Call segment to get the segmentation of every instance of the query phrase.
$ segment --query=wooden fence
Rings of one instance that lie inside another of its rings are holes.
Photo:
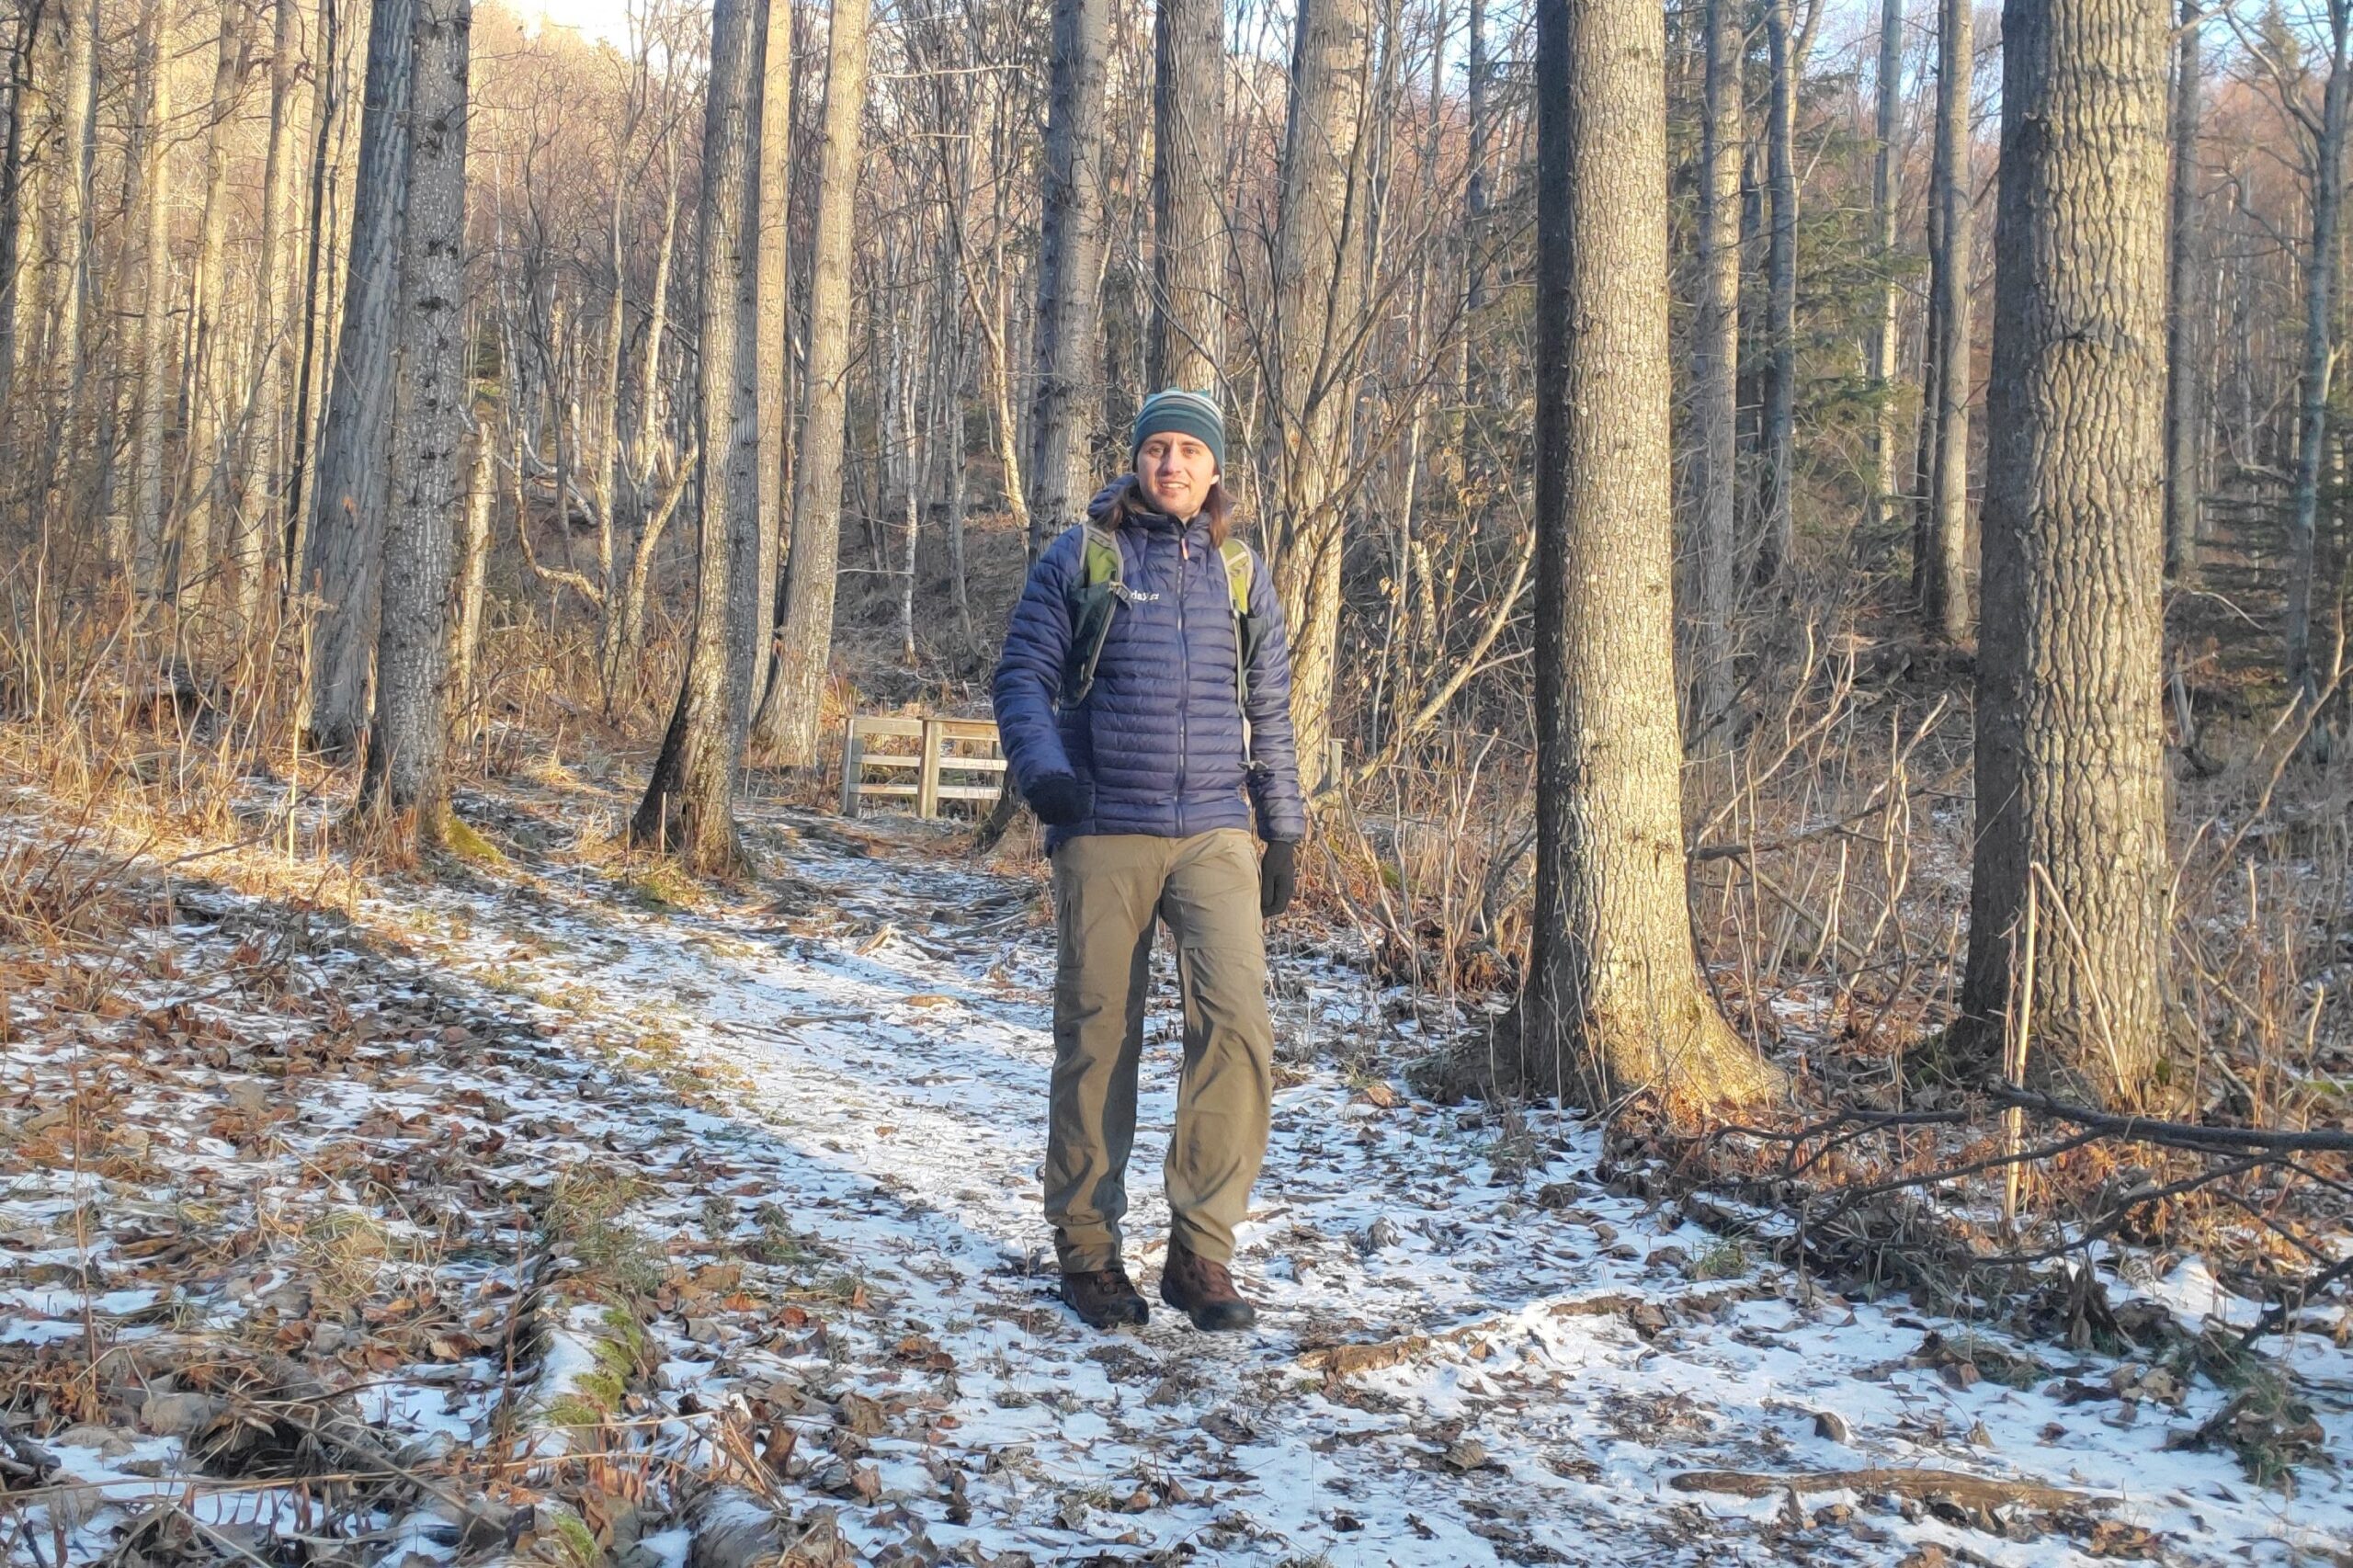
[[[858,816],[862,800],[876,797],[913,801],[917,817],[936,818],[941,801],[995,801],[1006,765],[1001,755],[995,723],[980,720],[852,716],[845,736],[841,809],[844,815]]]

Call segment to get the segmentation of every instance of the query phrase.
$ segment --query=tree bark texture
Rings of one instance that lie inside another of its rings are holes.
[[[403,222],[409,162],[409,103],[414,75],[415,25],[420,0],[376,0],[371,9],[353,210],[341,322],[318,450],[301,586],[320,598],[312,635],[311,740],[328,757],[346,756],[357,745],[369,703],[369,654],[375,641],[379,561],[390,481],[388,450]]]
[[[1691,404],[1697,430],[1694,484],[1697,506],[1689,540],[1690,660],[1686,681],[1690,732],[1696,734],[1727,710],[1733,698],[1729,630],[1737,586],[1738,435],[1741,277],[1741,177],[1746,140],[1742,77],[1745,9],[1738,0],[1709,0],[1706,17],[1705,99],[1699,200],[1699,297],[1694,326]]]
[[[482,623],[487,598],[487,569],[494,539],[497,483],[496,464],[497,440],[487,408],[477,414],[463,515],[463,532],[458,543],[456,571],[456,609],[449,630],[448,708],[450,733],[462,739],[478,729],[478,671]]]
[[[1663,12],[1644,0],[1543,0],[1537,10],[1538,220],[1536,530],[1537,895],[1515,1065],[1528,1085],[1598,1105],[1623,1090],[1649,1089],[1677,1108],[1720,1108],[1770,1094],[1779,1078],[1719,1017],[1698,970],[1688,912],[1671,630],[1671,454]]]
[[[2307,706],[2319,700],[2323,680],[2312,659],[2313,604],[2316,560],[2316,535],[2329,426],[2329,395],[2336,348],[2334,314],[2340,260],[2338,232],[2343,197],[2345,152],[2349,108],[2353,108],[2353,69],[2348,69],[2348,36],[2353,34],[2353,0],[2328,0],[2331,66],[2324,90],[2321,127],[2313,149],[2311,244],[2303,267],[2305,317],[2296,471],[2289,533],[2290,558],[2285,627],[2285,674],[2291,697]]]
[[[675,849],[699,873],[730,873],[741,863],[732,804],[748,718],[751,656],[763,602],[756,574],[759,477],[758,357],[750,341],[756,325],[760,207],[759,171],[768,0],[718,0],[712,12],[710,73],[705,108],[700,198],[699,358],[700,536],[695,617],[681,687],[647,790],[631,822],[634,840]]]
[[[1153,172],[1154,304],[1145,377],[1150,389],[1175,387],[1214,392],[1218,390],[1224,346],[1226,228],[1216,199],[1224,166],[1224,55],[1222,0],[1158,0],[1155,16]]]
[[[1364,0],[1300,0],[1273,257],[1271,352],[1265,364],[1270,562],[1288,631],[1292,667],[1291,707],[1302,785],[1311,794],[1323,788],[1335,690],[1346,517],[1333,499],[1350,461],[1347,437],[1369,221],[1366,206],[1368,75],[1370,68],[1370,14]]]
[[[2198,232],[2199,123],[2202,93],[2202,0],[2181,0],[2173,100],[2166,425],[2166,564],[2168,574],[2186,586],[2197,583],[2201,473],[2205,445],[2204,404],[2198,364],[2197,313],[2202,301],[2201,247]]]
[[[457,610],[452,557],[454,528],[464,506],[466,478],[460,460],[468,389],[464,298],[467,123],[472,0],[419,0],[415,14],[408,165],[394,327],[396,357],[389,453],[392,465],[383,542],[376,699],[360,790],[360,811],[404,814],[421,845],[440,840],[447,811],[446,716],[449,633]]]
[[[758,420],[756,586],[768,608],[756,631],[751,668],[763,686],[773,669],[775,618],[790,461],[790,223],[794,65],[792,0],[768,0],[761,68],[764,79],[759,144],[757,293],[753,339]]]
[[[1770,70],[1766,149],[1768,215],[1764,397],[1761,429],[1763,500],[1760,510],[1756,576],[1759,582],[1772,582],[1791,566],[1794,553],[1794,479],[1796,355],[1796,252],[1799,196],[1795,165],[1795,108],[1800,65],[1791,0],[1766,0],[1765,16]]]
[[[1971,634],[1971,613],[1966,572],[1968,528],[1969,395],[1972,362],[1970,286],[1972,222],[1970,119],[1973,55],[1973,0],[1944,0],[1939,21],[1939,57],[1931,198],[1938,214],[1931,243],[1930,302],[1937,348],[1927,394],[1934,403],[1927,465],[1926,553],[1917,572],[1928,630],[1948,642],[1959,643]]]
[[[166,464],[166,441],[172,416],[175,335],[169,309],[171,272],[169,244],[172,197],[165,178],[172,112],[170,59],[174,15],[172,0],[148,0],[142,45],[143,96],[140,178],[141,200],[144,214],[143,278],[132,506],[132,582],[142,597],[158,594],[167,587],[165,552],[170,485]]]
[[[1103,261],[1101,151],[1108,32],[1108,0],[1054,0],[1051,72],[1046,139],[1030,462],[1029,553],[1033,559],[1057,531],[1078,520],[1092,480],[1079,468],[1086,452],[1080,419],[1097,358],[1097,287]]]
[[[782,766],[805,767],[815,760],[824,687],[830,659],[841,514],[850,308],[848,270],[868,71],[869,0],[835,0],[829,39],[824,135],[813,244],[801,449],[796,466],[790,583],[773,701],[777,702],[775,760]]]
[[[1876,520],[1884,528],[1900,515],[1901,472],[1895,388],[1898,366],[1898,310],[1903,290],[1893,270],[1898,247],[1897,187],[1904,0],[1882,0],[1878,50],[1872,183],[1874,237],[1881,264],[1891,270],[1882,290],[1871,351],[1870,374],[1877,403],[1872,449]]]
[[[176,589],[187,610],[219,599],[212,579],[216,541],[236,497],[231,488],[233,415],[226,405],[231,398],[227,324],[231,312],[224,276],[229,212],[232,122],[251,62],[252,47],[245,0],[220,0],[214,72],[205,141],[206,178],[192,296],[193,319],[188,329],[189,359],[186,378],[188,412],[185,503],[181,510]]]
[[[2161,1058],[2168,891],[2160,699],[2167,17],[2143,0],[2008,0],[2004,12],[2001,162],[1983,568],[1985,610],[1978,663],[1974,849],[1962,1040],[2001,1040],[2005,1017],[2030,1014],[2028,1073],[2116,1106],[2141,1101]],[[2023,947],[2031,899],[2037,942],[2030,964]]]
[[[274,464],[264,453],[274,452],[284,415],[289,381],[285,313],[290,301],[288,225],[297,186],[291,120],[298,64],[296,0],[273,0],[269,115],[264,174],[264,209],[260,260],[262,297],[254,320],[251,343],[252,380],[238,415],[235,470],[241,492],[233,515],[227,560],[239,622],[250,626],[258,618],[269,575],[271,520],[275,516]]]

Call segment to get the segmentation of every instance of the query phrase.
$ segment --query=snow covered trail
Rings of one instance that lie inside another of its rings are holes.
[[[1264,1309],[1258,1334],[1212,1339],[1161,1310],[1140,1334],[1094,1335],[1055,1306],[1039,1197],[1051,947],[1033,884],[977,870],[925,831],[775,812],[754,839],[791,878],[775,903],[688,914],[631,902],[604,875],[555,864],[462,887],[391,888],[360,915],[447,983],[533,1013],[556,1045],[602,1067],[630,1108],[604,1142],[647,1184],[627,1218],[675,1255],[756,1236],[778,1217],[838,1275],[832,1335],[781,1333],[772,1304],[679,1298],[655,1324],[663,1407],[686,1412],[797,1385],[861,1415],[856,1439],[780,1463],[788,1493],[839,1508],[842,1532],[873,1562],[1021,1551],[1040,1562],[1196,1560],[1237,1564],[1887,1562],[1932,1545],[1966,1561],[2037,1565],[2159,1551],[2172,1562],[2324,1562],[2353,1537],[2353,1493],[2340,1471],[2308,1469],[2296,1500],[2249,1484],[2230,1454],[2171,1448],[2229,1398],[2204,1381],[2150,1383],[2117,1362],[1973,1339],[1967,1326],[1814,1290],[1665,1211],[1596,1185],[1597,1143],[1570,1121],[1518,1129],[1408,1099],[1316,1059],[1289,1072],[1237,1270]],[[1745,1498],[1673,1487],[1685,1471],[1730,1469],[1784,1476],[1877,1468],[2033,1480],[2083,1495],[2083,1506],[1985,1514],[1881,1486]],[[1130,1253],[1150,1295],[1165,1226],[1156,1175],[1173,1106],[1177,1018],[1165,965],[1151,1017]],[[1279,1027],[1301,1040],[1379,1028],[1380,1002],[1342,968],[1280,960]],[[2332,1452],[2353,1437],[2346,1353],[2310,1340],[2289,1349],[2317,1390]]]

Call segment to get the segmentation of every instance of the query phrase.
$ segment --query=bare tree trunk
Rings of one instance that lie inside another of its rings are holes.
[[[472,0],[419,0],[415,17],[409,144],[394,335],[399,347],[389,445],[392,478],[382,546],[382,597],[374,718],[369,734],[358,810],[408,820],[394,828],[424,846],[438,842],[446,832],[449,788],[446,769],[447,659],[453,614],[452,526],[464,506],[465,478],[459,464],[468,389],[464,324],[465,185]]]
[[[472,459],[463,513],[464,532],[458,545],[456,611],[451,623],[448,690],[449,729],[454,735],[468,736],[480,728],[478,665],[482,623],[486,598],[487,564],[493,541],[496,494],[496,437],[486,407],[476,415]]]
[[[188,335],[189,360],[186,373],[188,428],[176,590],[190,609],[219,598],[210,581],[220,516],[233,501],[229,439],[234,428],[224,406],[229,395],[227,324],[229,312],[223,273],[230,204],[231,123],[252,58],[245,0],[220,0],[214,76],[206,134],[206,178],[198,256],[191,294],[194,317]]]
[[[1940,18],[1937,125],[1931,197],[1938,214],[1931,243],[1930,305],[1937,349],[1926,394],[1936,403],[1928,463],[1927,557],[1918,564],[1924,611],[1930,631],[1950,643],[1965,641],[1972,630],[1966,569],[1968,526],[1969,395],[1972,369],[1970,278],[1972,237],[1970,114],[1973,56],[1973,0],[1944,0]]]
[[[743,860],[732,808],[748,716],[751,649],[764,601],[756,577],[759,485],[758,357],[746,341],[756,328],[764,75],[768,0],[719,0],[713,9],[703,142],[699,236],[699,389],[701,512],[697,607],[687,665],[660,756],[631,827],[634,841],[675,848],[693,869],[705,874],[732,873]]]
[[[1077,520],[1089,478],[1076,471],[1084,451],[1077,428],[1083,392],[1093,382],[1097,347],[1097,289],[1102,265],[1102,192],[1100,165],[1108,23],[1108,0],[1056,0],[1049,115],[1047,123],[1029,482],[1029,554],[1034,559],[1053,533]]]
[[[2197,363],[2196,317],[2202,301],[2201,247],[2197,231],[2199,124],[2202,92],[2201,0],[2181,0],[2173,102],[2166,421],[2166,564],[2169,576],[2188,586],[2199,577],[2198,541],[2200,518],[2200,483],[2205,448],[2204,406]]]
[[[1219,385],[1224,345],[1225,232],[1216,193],[1224,165],[1225,66],[1222,0],[1157,0],[1153,142],[1154,308],[1146,356],[1146,378],[1152,389],[1174,386],[1212,392]]]
[[[1802,62],[1798,59],[1791,0],[1766,0],[1766,28],[1771,64],[1766,144],[1769,216],[1767,269],[1766,370],[1761,437],[1764,491],[1756,562],[1756,580],[1771,583],[1791,565],[1794,552],[1794,404],[1796,374],[1796,252],[1798,205],[1794,142],[1795,101]]]
[[[133,585],[142,597],[166,591],[170,578],[165,551],[169,481],[166,449],[173,386],[169,237],[172,199],[165,176],[172,111],[169,72],[173,12],[172,0],[148,0],[142,43],[143,97],[140,185],[144,216],[143,281],[132,520]]]
[[[1539,242],[1536,520],[1537,886],[1532,940],[1514,1064],[1526,1085],[1601,1105],[1617,1093],[1645,1089],[1678,1111],[1755,1101],[1775,1091],[1780,1076],[1720,1018],[1698,970],[1688,912],[1671,635],[1671,457],[1663,12],[1644,0],[1554,0],[1538,9]]]
[[[2166,15],[2143,0],[2007,0],[2003,38],[2002,134],[1984,551],[1986,627],[1978,657],[1975,840],[1962,1037],[1981,1049],[2004,1041],[2004,1019],[2031,1012],[2031,1074],[2114,1106],[2142,1103],[2162,1056],[2168,881],[2161,717]]]
[[[848,268],[868,69],[869,0],[835,0],[829,40],[824,137],[813,247],[802,447],[796,467],[789,597],[772,700],[781,705],[774,725],[777,762],[803,767],[815,760],[824,686],[830,657],[839,540],[850,314]]]
[[[358,744],[369,702],[369,653],[375,643],[378,572],[389,485],[388,439],[410,136],[409,101],[414,72],[415,23],[420,0],[375,0],[371,10],[356,187],[340,332],[319,445],[302,585],[323,600],[313,629],[313,676],[308,727],[313,746],[329,757],[347,756]]]
[[[757,512],[759,523],[755,574],[763,607],[753,661],[762,696],[772,680],[782,597],[779,566],[784,549],[784,509],[790,471],[790,225],[792,119],[794,113],[793,0],[769,0],[762,54],[763,89],[759,169],[759,233],[754,351],[758,417]]]
[[[1889,271],[1881,293],[1871,353],[1870,372],[1877,408],[1873,437],[1873,478],[1876,520],[1884,528],[1901,514],[1895,384],[1898,362],[1897,312],[1903,287],[1893,273],[1898,244],[1896,203],[1899,152],[1897,141],[1902,89],[1904,0],[1882,0],[1878,54],[1872,196],[1875,242],[1881,265]]]
[[[19,0],[6,63],[5,142],[0,142],[0,417],[4,417],[13,403],[19,352],[18,321],[27,297],[21,243],[26,231],[27,122],[35,110],[32,89],[33,62],[47,8],[45,0]]]
[[[2290,530],[2290,562],[2285,626],[2286,676],[2291,696],[2306,705],[2318,701],[2322,679],[2312,660],[2312,606],[2315,572],[2315,541],[2325,453],[2328,445],[2329,394],[2335,357],[2334,317],[2340,255],[2337,233],[2342,203],[2348,105],[2353,105],[2353,71],[2348,71],[2348,35],[2353,35],[2353,0],[2328,0],[2331,67],[2324,91],[2322,121],[2313,149],[2311,245],[2302,267],[2305,307],[2302,403],[2298,426],[2297,460]]]
[[[1369,227],[1366,199],[1368,79],[1371,62],[1369,14],[1364,0],[1300,0],[1272,276],[1273,350],[1265,362],[1267,449],[1263,459],[1271,494],[1268,555],[1289,635],[1292,669],[1291,705],[1302,786],[1312,794],[1324,786],[1335,688],[1345,529],[1343,509],[1332,502],[1349,460],[1347,422],[1352,407],[1360,293]]]
[[[293,324],[298,335],[297,365],[290,420],[292,436],[285,485],[283,542],[281,553],[282,591],[300,589],[309,549],[310,504],[316,483],[306,485],[316,403],[313,385],[322,330],[323,269],[328,262],[325,233],[331,166],[330,140],[339,116],[343,77],[338,57],[339,28],[336,0],[320,0],[312,111],[312,165],[306,201],[300,320]]]
[[[1739,340],[1741,278],[1741,174],[1746,139],[1743,91],[1744,8],[1738,0],[1709,0],[1706,15],[1705,105],[1699,187],[1699,247],[1700,294],[1694,330],[1692,401],[1699,436],[1695,481],[1698,508],[1691,533],[1692,659],[1687,680],[1689,733],[1699,734],[1728,710],[1733,699],[1730,625],[1737,581]]]
[[[265,449],[274,453],[287,396],[286,335],[288,235],[286,222],[293,199],[299,159],[292,155],[291,117],[297,75],[295,0],[274,0],[268,130],[263,186],[263,225],[260,261],[262,292],[252,332],[252,381],[243,400],[235,442],[239,489],[228,553],[239,623],[251,626],[259,615],[269,572],[270,521],[275,516],[273,463],[263,457]]]
[[[97,133],[97,68],[99,0],[65,0],[67,75],[63,104],[64,149],[67,161],[65,209],[60,227],[60,261],[64,296],[56,330],[54,356],[63,388],[63,405],[58,426],[62,439],[40,456],[43,470],[52,480],[66,454],[88,449],[89,324],[92,304]],[[69,500],[63,510],[78,521],[82,507]],[[44,504],[51,485],[43,483]]]

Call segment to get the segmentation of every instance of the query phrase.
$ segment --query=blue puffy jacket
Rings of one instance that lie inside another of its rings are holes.
[[[1249,675],[1249,746],[1235,699],[1236,638],[1226,569],[1203,517],[1183,526],[1165,516],[1134,511],[1117,535],[1128,598],[1115,608],[1087,700],[1072,708],[1057,706],[1072,633],[1071,600],[1084,575],[1084,528],[1069,528],[1034,563],[1009,626],[992,688],[995,720],[1016,784],[1026,795],[1038,780],[1063,772],[1092,787],[1092,814],[1075,825],[1049,830],[1048,847],[1084,834],[1141,834],[1177,838],[1221,828],[1252,826],[1269,841],[1303,838],[1306,825],[1289,708],[1291,676],[1280,611],[1263,562],[1255,559],[1249,607],[1264,626]],[[1103,527],[1123,481],[1097,496],[1089,514]]]

